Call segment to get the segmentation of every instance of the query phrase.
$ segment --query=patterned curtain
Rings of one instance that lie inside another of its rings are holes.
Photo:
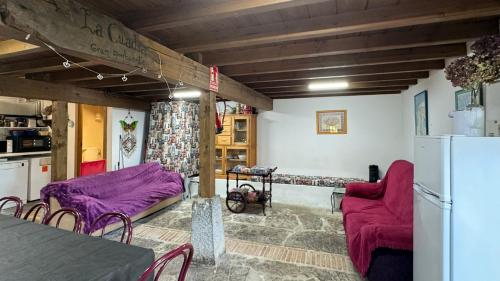
[[[199,105],[194,103],[179,101],[161,102],[152,103],[146,158],[146,162],[158,161],[168,170],[190,175],[198,173],[199,163]]]

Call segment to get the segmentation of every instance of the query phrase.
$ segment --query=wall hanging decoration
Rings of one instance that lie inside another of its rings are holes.
[[[328,110],[324,111],[316,111],[316,120],[317,134],[347,134],[347,110]]]
[[[414,97],[415,131],[415,135],[420,136],[424,136],[429,134],[428,121],[428,96],[427,91],[423,91]]]
[[[119,121],[122,129],[122,133],[120,137],[120,150],[124,157],[130,158],[137,148],[137,143],[136,130],[138,122],[131,114],[129,109],[129,111],[125,118]]]
[[[172,101],[170,102],[160,102],[152,103],[146,158],[147,162],[155,161],[159,162],[168,170],[183,173],[187,175],[197,174],[199,166],[199,104],[183,101]]]

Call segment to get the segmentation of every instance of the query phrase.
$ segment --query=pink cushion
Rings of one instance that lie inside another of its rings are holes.
[[[368,212],[366,213],[377,212],[381,209],[381,210],[385,211],[386,209],[382,201],[380,200],[374,200],[349,196],[344,198],[341,203],[342,203],[342,211],[344,218],[347,214],[354,213],[359,213]]]

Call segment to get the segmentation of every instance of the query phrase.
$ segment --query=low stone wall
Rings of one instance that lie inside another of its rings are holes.
[[[304,185],[275,183],[273,183],[273,203],[278,203],[316,208],[331,209],[331,195],[335,186],[324,186]],[[216,194],[224,198],[226,197],[226,180],[220,179],[216,179]],[[198,185],[196,181],[190,185],[191,189],[191,194],[194,196],[198,194]],[[239,184],[248,183],[252,184],[256,188],[261,189],[261,183],[248,181],[240,181]],[[235,186],[235,180],[230,180],[230,188]],[[339,206],[341,198],[340,195],[337,199],[336,206]]]
[[[345,187],[346,184],[353,182],[365,182],[365,180],[357,178],[332,177],[316,176],[293,175],[287,174],[273,174],[272,179],[273,179],[273,183],[282,184],[300,185],[311,186],[336,187]],[[250,180],[254,182],[258,182],[262,181],[261,177],[252,177]],[[265,180],[269,182],[269,179]]]

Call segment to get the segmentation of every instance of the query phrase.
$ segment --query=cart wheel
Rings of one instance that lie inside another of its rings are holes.
[[[244,183],[246,184],[241,184],[239,187],[239,189],[241,189],[245,187],[249,187],[249,190],[256,191],[256,189],[250,184],[248,184]]]
[[[242,213],[246,208],[247,203],[245,197],[241,192],[237,191],[233,191],[228,194],[228,195],[226,199],[226,203],[227,207],[231,212],[236,213]]]

